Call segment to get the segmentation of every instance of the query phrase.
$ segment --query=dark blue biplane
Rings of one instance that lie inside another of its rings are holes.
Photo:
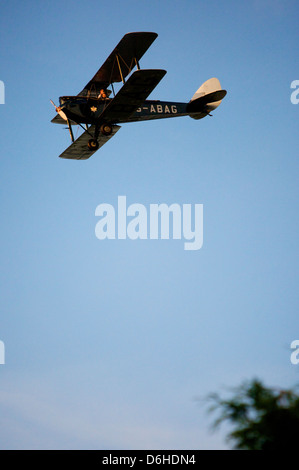
[[[188,103],[147,100],[150,94],[167,72],[160,69],[140,69],[139,61],[158,35],[152,32],[133,32],[125,35],[98,71],[79,94],[75,96],[63,96],[59,98],[60,105],[56,106],[51,99],[57,113],[51,122],[61,124],[67,124],[71,137],[72,143],[59,157],[70,159],[87,159],[113,136],[120,128],[119,124],[139,121],[184,116],[189,116],[195,119],[200,119],[208,115],[219,106],[226,93],[221,87],[218,78],[212,78],[203,83]],[[80,125],[84,130],[80,137],[74,140],[72,125]],[[115,93],[113,84],[117,82],[123,82],[123,86]],[[136,66],[136,72],[131,73]]]

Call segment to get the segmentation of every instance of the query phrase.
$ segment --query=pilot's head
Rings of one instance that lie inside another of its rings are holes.
[[[107,93],[105,89],[101,89],[100,92],[99,97],[103,99],[106,99],[107,97]]]

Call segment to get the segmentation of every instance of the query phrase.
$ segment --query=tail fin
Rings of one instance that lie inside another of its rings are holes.
[[[204,117],[219,106],[222,100],[226,94],[226,90],[222,90],[219,80],[216,78],[211,78],[202,84],[193,96],[187,106],[187,111],[192,119],[200,119]]]

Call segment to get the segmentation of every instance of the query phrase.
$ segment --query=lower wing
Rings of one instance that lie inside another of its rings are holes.
[[[96,150],[90,150],[88,146],[88,141],[93,137],[95,129],[95,125],[92,125],[77,139],[59,156],[60,158],[81,160],[85,160],[91,157],[96,151],[113,137],[120,128],[117,124],[112,126],[112,133],[107,136],[100,133],[97,139],[99,146]]]

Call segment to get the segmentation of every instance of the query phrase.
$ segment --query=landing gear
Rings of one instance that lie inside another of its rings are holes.
[[[112,130],[112,126],[109,124],[105,124],[105,123],[101,125],[100,130],[103,135],[107,136],[111,134],[113,129]]]
[[[88,147],[91,151],[95,151],[98,150],[99,146],[99,144],[97,140],[100,133],[105,136],[110,136],[113,130],[113,126],[107,123],[104,123],[100,126],[96,125],[94,136],[95,137],[91,138],[88,142]]]
[[[105,123],[100,126],[97,123],[95,130],[94,137],[88,141],[88,146],[89,150],[91,150],[95,152],[99,148],[98,137],[100,133],[106,136],[112,134],[113,128],[110,124]],[[92,133],[88,135],[92,136]]]
[[[96,151],[99,147],[98,141],[95,139],[90,139],[88,142],[88,148],[93,151]]]

